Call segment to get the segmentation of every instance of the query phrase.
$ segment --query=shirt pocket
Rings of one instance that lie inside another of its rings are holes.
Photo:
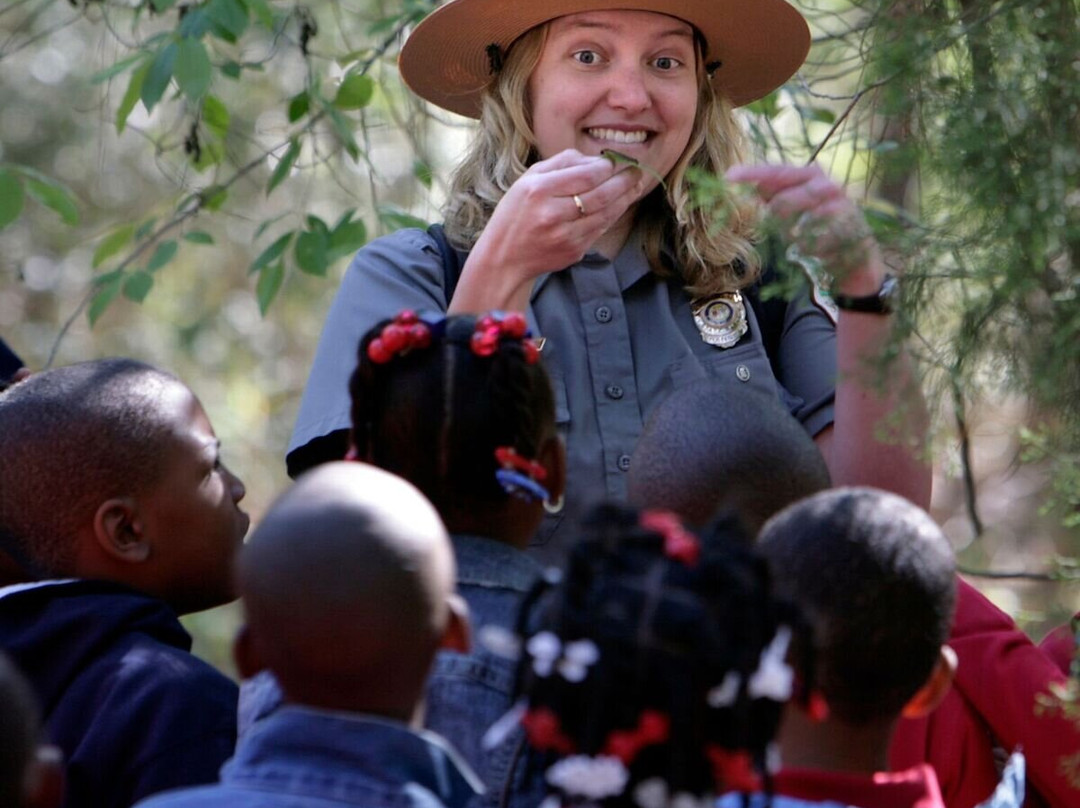
[[[743,385],[779,397],[778,385],[767,356],[759,343],[754,341],[728,349],[714,349],[708,353],[691,355],[672,364],[668,370],[672,390],[706,379],[718,380],[733,385]]]

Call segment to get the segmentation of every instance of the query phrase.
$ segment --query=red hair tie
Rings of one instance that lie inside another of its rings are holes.
[[[604,748],[604,753],[618,758],[628,767],[644,747],[665,742],[670,738],[670,718],[657,710],[645,710],[640,715],[637,727],[631,730],[614,731],[609,735]]]
[[[474,354],[485,357],[493,355],[503,337],[521,341],[526,362],[534,365],[539,359],[539,348],[532,340],[528,339],[528,327],[526,319],[520,312],[513,311],[505,314],[489,313],[477,319],[469,345]]]
[[[688,566],[696,565],[700,557],[700,543],[695,535],[685,529],[677,516],[670,511],[643,511],[639,518],[639,524],[644,528],[660,534],[664,540],[664,554]]]
[[[575,750],[575,743],[562,731],[559,717],[549,708],[542,707],[529,710],[522,718],[521,722],[531,745],[538,750],[551,750],[563,755],[571,755]]]
[[[729,750],[715,745],[711,745],[705,750],[712,766],[715,783],[717,787],[726,791],[731,790],[750,793],[761,791],[761,777],[754,769],[749,752]]]
[[[367,350],[368,359],[377,364],[385,364],[398,355],[403,355],[414,349],[425,349],[431,345],[431,332],[429,327],[419,319],[414,311],[407,309],[397,315],[392,322],[386,325],[378,336],[369,343]]]

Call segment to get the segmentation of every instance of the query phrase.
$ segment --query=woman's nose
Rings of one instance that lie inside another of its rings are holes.
[[[631,112],[639,112],[651,106],[651,94],[643,67],[639,65],[631,65],[619,70],[611,71],[611,82],[608,92],[608,102],[613,108],[625,110]]]

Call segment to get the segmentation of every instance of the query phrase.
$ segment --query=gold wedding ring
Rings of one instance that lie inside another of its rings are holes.
[[[583,202],[579,195],[575,194],[572,197],[572,198],[581,216],[583,217],[587,215],[587,212]]]

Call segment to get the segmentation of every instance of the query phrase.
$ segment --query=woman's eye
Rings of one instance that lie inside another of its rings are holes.
[[[670,57],[664,56],[666,57],[659,57],[653,62],[658,69],[666,71],[675,69],[682,64],[680,60]]]
[[[573,58],[581,64],[590,65],[595,64],[598,60],[598,56],[595,51],[587,50],[583,50],[574,53]]]

